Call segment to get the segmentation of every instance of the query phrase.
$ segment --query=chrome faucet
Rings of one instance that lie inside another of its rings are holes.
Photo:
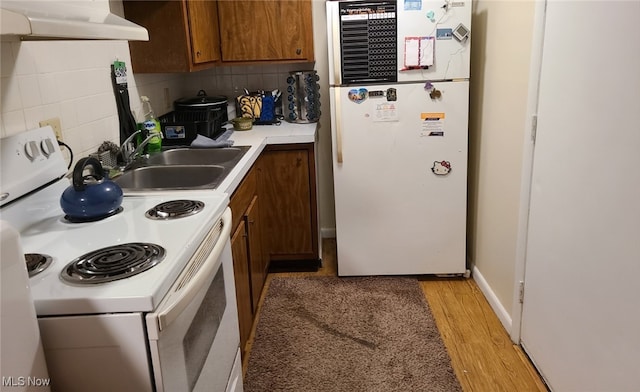
[[[121,146],[120,151],[124,161],[125,165],[125,169],[139,156],[140,156],[145,146],[150,142],[152,138],[157,137],[161,137],[161,133],[160,135],[153,133],[146,137],[138,146],[134,148],[133,144],[133,140],[135,136],[142,132],[141,130],[137,130],[124,141]]]

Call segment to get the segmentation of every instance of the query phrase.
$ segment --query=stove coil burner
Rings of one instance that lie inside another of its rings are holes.
[[[52,257],[48,255],[44,254],[32,253],[26,253],[25,256],[26,264],[28,272],[29,277],[33,277],[46,269],[50,265],[52,261]]]
[[[123,211],[123,207],[118,207],[118,208],[107,214],[100,216],[88,218],[84,217],[74,217],[67,215],[63,216],[65,220],[71,223],[83,223],[94,222],[102,220],[117,214]]]
[[[193,215],[201,211],[204,207],[204,203],[200,201],[190,200],[174,200],[166,202],[157,205],[145,213],[145,216],[151,219],[158,220],[167,220],[185,217]]]
[[[148,243],[139,243],[135,242],[112,246],[93,251],[76,258],[64,267],[60,275],[63,280],[70,283],[83,284],[98,284],[127,278],[148,270],[163,260],[165,256],[165,249],[159,245]]]

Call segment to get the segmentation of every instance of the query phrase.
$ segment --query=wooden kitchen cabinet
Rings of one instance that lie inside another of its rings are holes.
[[[258,305],[259,300],[264,286],[268,265],[263,248],[263,235],[260,205],[260,199],[258,195],[258,189],[257,170],[252,167],[231,197],[230,206],[232,213],[232,253],[234,261],[234,273],[236,285],[242,351],[244,352]]]
[[[218,0],[219,21],[221,36],[221,53],[223,62],[272,61],[314,61],[311,0],[280,0],[258,1]]]
[[[146,28],[149,32],[150,41],[130,41],[130,49],[133,72],[140,73],[163,72],[185,72],[199,70],[210,67],[220,61],[220,38],[219,34],[217,5],[215,1],[197,0],[143,1],[127,1],[123,2],[126,18]]]
[[[262,227],[265,233],[265,248],[270,263],[274,266],[281,265],[285,267],[317,267],[320,261],[319,257],[316,182],[314,143],[303,144],[269,145],[263,152],[258,163],[259,177],[259,191],[261,203],[263,223]]]
[[[231,241],[240,329],[241,347],[244,354],[265,282],[270,263],[284,263],[284,267],[302,268],[317,267],[319,263],[315,162],[314,143],[302,144],[274,145],[267,146],[231,196],[230,205],[232,212],[232,236]]]
[[[249,280],[249,264],[247,244],[246,229],[244,221],[241,221],[231,238],[231,245],[234,269],[234,274],[238,315],[241,350],[243,354],[252,329],[253,317],[253,313],[251,305],[251,290]]]
[[[133,41],[129,42],[133,73],[185,72],[196,71],[222,64],[257,62],[307,62],[314,61],[311,0],[271,0],[267,1],[197,0],[140,1],[127,0],[123,2],[126,18],[146,28],[149,32],[149,41]]]
[[[254,197],[244,216],[247,232],[248,243],[250,262],[250,277],[252,297],[252,307],[255,313],[257,309],[260,298],[267,274],[268,265],[263,248],[263,239],[260,216],[260,207],[258,196]]]

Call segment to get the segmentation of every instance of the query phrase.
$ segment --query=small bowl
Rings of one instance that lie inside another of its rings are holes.
[[[253,120],[252,118],[242,117],[239,117],[235,118],[230,121],[234,126],[234,130],[238,131],[242,131],[251,130],[253,125]]]

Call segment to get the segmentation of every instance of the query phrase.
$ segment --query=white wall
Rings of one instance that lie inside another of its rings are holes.
[[[475,3],[472,25],[473,43],[472,47],[471,74],[469,187],[468,250],[470,258],[475,267],[474,276],[506,328],[510,330],[511,323],[517,241],[518,237],[521,178],[528,94],[528,88],[535,1],[501,1],[479,0]]]
[[[110,77],[110,64],[117,58],[130,64],[128,44],[124,41],[46,41],[22,42],[1,42],[1,113],[0,135],[5,136],[38,127],[39,121],[55,117],[60,117],[64,140],[73,148],[77,156],[85,155],[93,151],[105,140],[117,141],[119,132],[116,105]],[[133,79],[129,78],[131,84],[129,88],[130,95],[135,98],[138,94]]]
[[[321,109],[322,114],[319,122],[318,164],[319,215],[320,223],[323,237],[335,237],[335,212],[331,136],[329,90],[327,28],[325,0],[313,0],[313,22],[314,32],[315,68],[320,79]]]

